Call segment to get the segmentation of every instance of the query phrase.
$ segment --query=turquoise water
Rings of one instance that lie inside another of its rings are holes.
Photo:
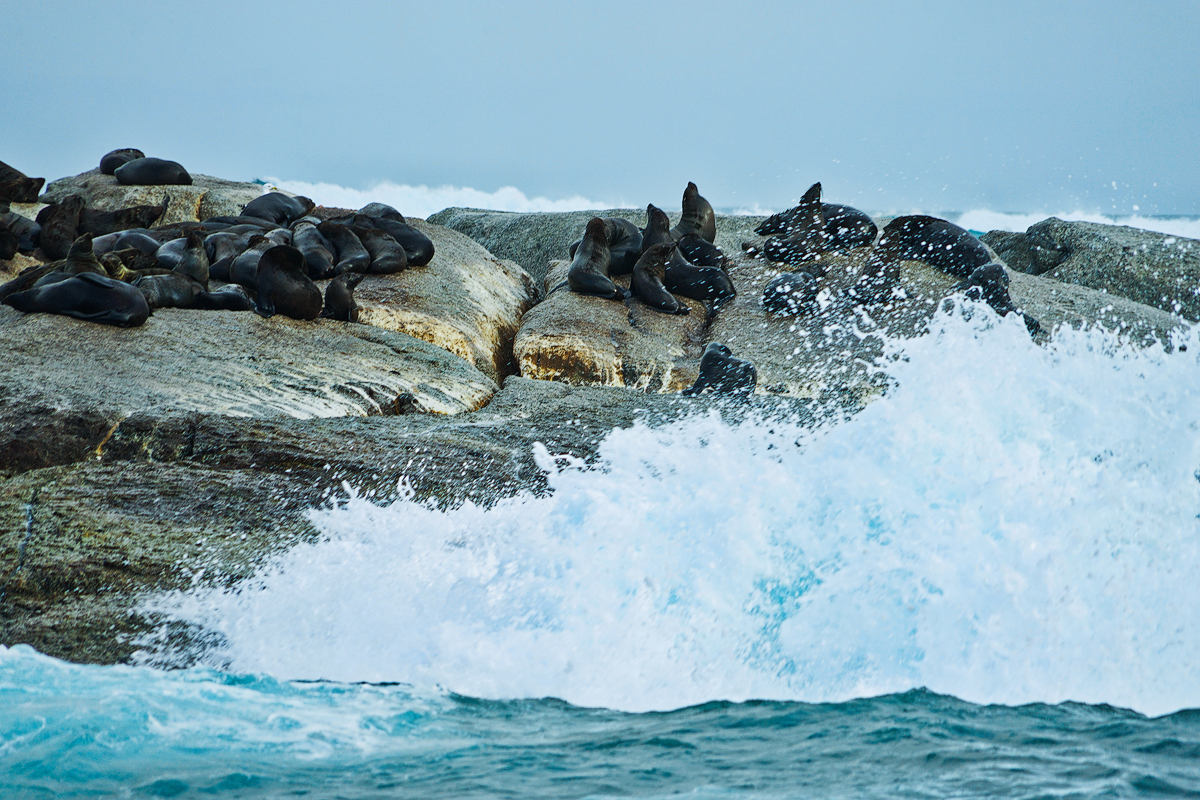
[[[1031,344],[1022,323],[940,313],[929,337],[890,344],[883,363],[893,388],[854,417],[818,425],[753,413],[732,421],[712,412],[609,433],[592,468],[535,448],[553,493],[443,510],[407,499],[382,507],[355,496],[312,514],[325,538],[284,552],[252,579],[228,591],[200,589],[146,600],[147,607],[210,631],[217,644],[190,670],[161,670],[175,655],[147,636],[135,667],[65,665],[21,647],[0,651],[0,797],[110,796],[347,797],[586,797],[619,796],[1073,797],[1200,796],[1200,711],[1200,585],[1200,335],[1194,330],[1167,346],[1135,347],[1106,332],[1060,332],[1048,348]]]

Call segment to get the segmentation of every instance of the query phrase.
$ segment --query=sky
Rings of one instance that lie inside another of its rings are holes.
[[[877,212],[1009,211],[1200,215],[1200,2],[876,2],[651,3],[352,2],[36,3],[1,0],[8,74],[0,89],[7,119],[0,131],[0,159],[31,175],[52,179],[88,170],[111,148],[130,147],[180,162],[190,171],[236,180],[271,178],[364,189],[381,182],[410,186],[457,186],[488,194],[507,186],[552,201],[581,196],[604,206],[678,206],[684,184],[693,180],[717,208],[784,209],[819,179],[826,199]]]

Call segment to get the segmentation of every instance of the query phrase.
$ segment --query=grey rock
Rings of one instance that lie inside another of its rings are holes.
[[[1179,315],[1191,321],[1200,321],[1200,241],[1122,226],[1083,222],[1071,222],[1050,218],[1032,226],[1024,233],[991,232],[983,237],[1014,269],[1105,292]]]
[[[236,182],[205,175],[193,175],[193,184],[188,186],[139,186],[119,184],[114,176],[105,175],[97,168],[87,172],[57,180],[49,184],[42,198],[43,202],[57,202],[71,194],[78,194],[84,198],[86,207],[90,209],[109,211],[140,205],[158,205],[165,194],[168,198],[168,209],[154,225],[158,227],[177,222],[200,221],[217,216],[237,216],[247,203],[263,194],[265,187],[259,184]]]

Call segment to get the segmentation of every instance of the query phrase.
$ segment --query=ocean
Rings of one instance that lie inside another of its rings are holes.
[[[252,579],[226,590],[199,588],[145,600],[146,607],[210,631],[214,645],[191,669],[167,669],[172,657],[147,636],[135,666],[70,665],[21,646],[0,649],[0,797],[449,797],[1198,797],[1200,790],[1200,327],[1148,348],[1101,329],[1056,332],[1048,346],[1034,345],[1020,320],[943,310],[922,339],[888,341],[878,367],[888,378],[887,394],[850,417],[835,415],[815,425],[771,407],[700,413],[611,431],[590,466],[535,447],[551,491],[438,509],[409,497],[380,506],[353,492],[310,515],[323,537],[279,554]]]

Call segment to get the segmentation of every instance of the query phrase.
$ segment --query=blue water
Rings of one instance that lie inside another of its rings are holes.
[[[408,499],[380,507],[356,496],[312,514],[325,538],[293,548],[232,590],[199,589],[146,600],[147,607],[211,631],[220,643],[188,671],[160,669],[174,657],[148,636],[136,667],[66,665],[21,647],[0,651],[0,797],[107,796],[518,797],[695,796],[1011,797],[1200,796],[1200,711],[1200,584],[1200,335],[1193,329],[1167,346],[1137,347],[1103,331],[1059,331],[1048,347],[1031,343],[1022,323],[977,312],[970,319],[943,312],[923,339],[890,343],[882,363],[892,389],[853,417],[812,427],[795,418],[701,414],[609,433],[592,468],[536,448],[553,493],[443,510]]]

